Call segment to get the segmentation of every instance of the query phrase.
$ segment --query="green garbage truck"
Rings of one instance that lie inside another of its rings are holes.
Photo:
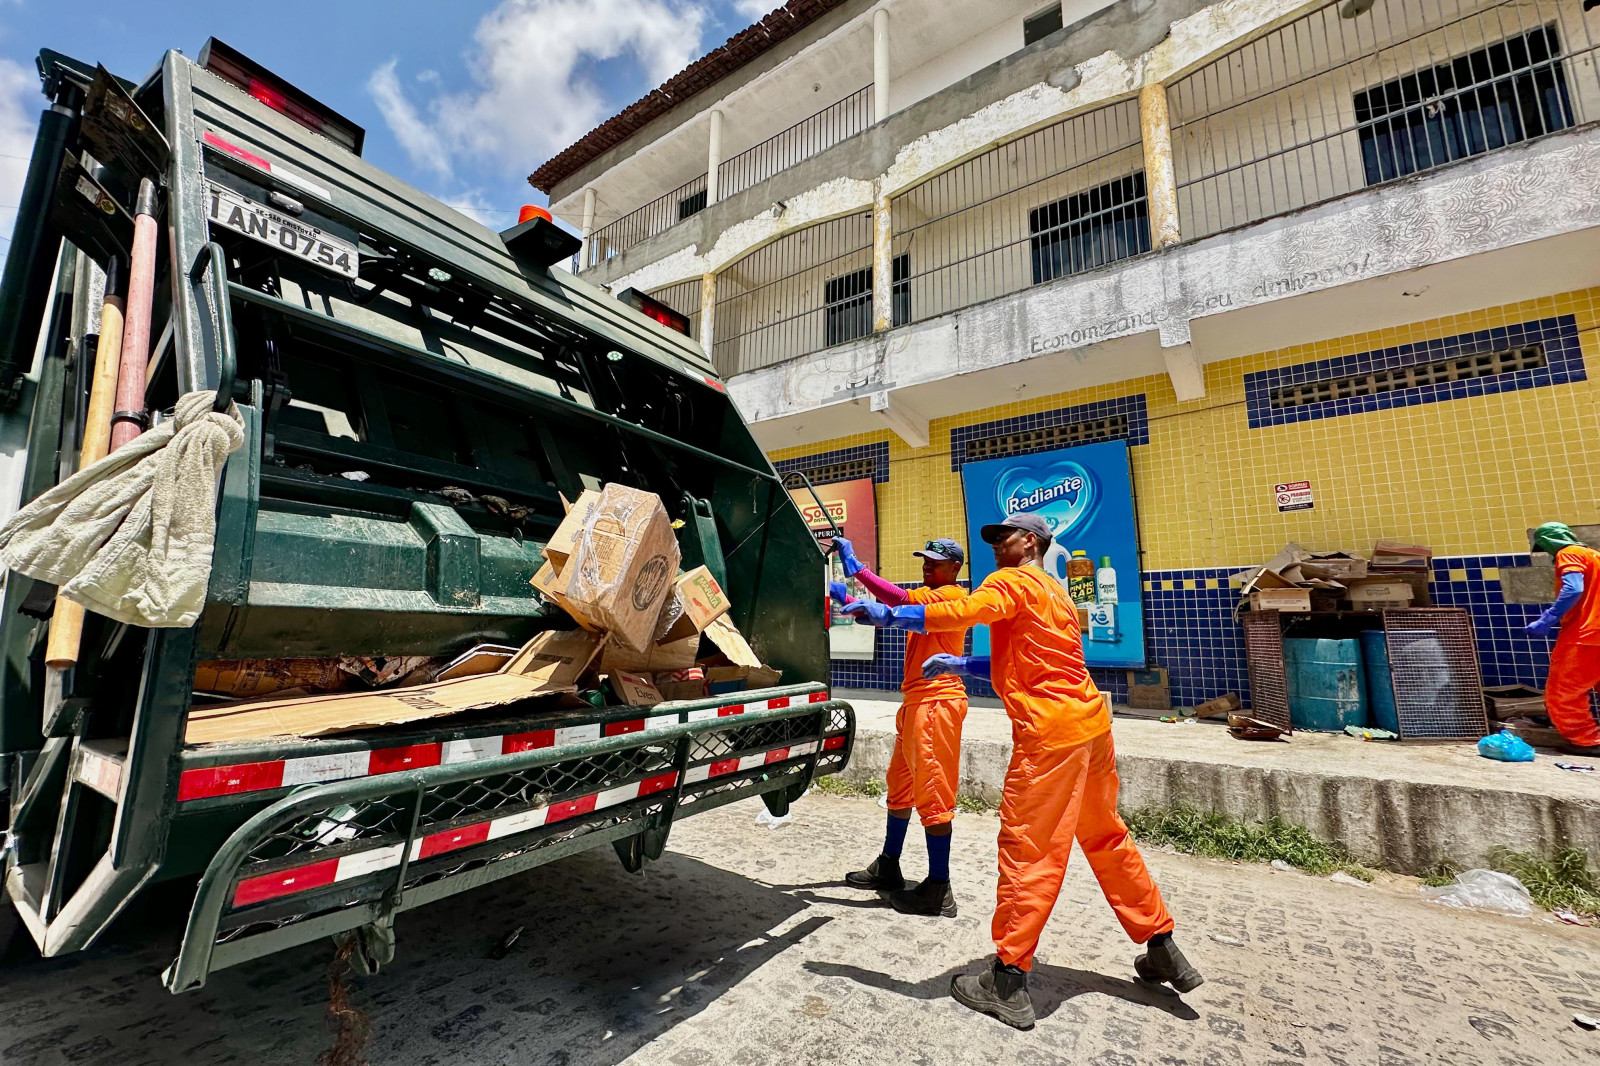
[[[194,58],[170,50],[140,83],[48,50],[39,55],[44,109],[0,286],[0,509],[9,512],[74,473],[85,453],[105,306],[125,300],[127,320],[148,316],[143,403],[119,400],[114,420],[144,426],[189,392],[212,390],[242,416],[246,443],[226,460],[217,491],[216,540],[203,613],[192,628],[144,628],[88,613],[65,656],[51,639],[71,608],[52,585],[9,573],[0,618],[0,793],[6,798],[5,893],[45,956],[88,950],[130,902],[160,883],[195,886],[180,951],[162,978],[173,993],[201,987],[210,972],[328,936],[342,940],[368,968],[393,957],[395,915],[583,850],[610,845],[630,872],[659,857],[675,819],[756,795],[776,814],[851,756],[853,711],[830,696],[821,557],[814,538],[699,347],[663,313],[646,314],[560,269],[578,241],[542,216],[494,233],[364,161],[360,127],[215,39]],[[655,494],[667,508],[686,570],[704,565],[728,594],[731,621],[766,667],[747,681],[651,706],[541,697],[463,714],[326,735],[191,742],[190,715],[223,698],[196,676],[247,663],[444,661],[484,644],[515,647],[575,623],[529,584],[569,499],[613,482]]]

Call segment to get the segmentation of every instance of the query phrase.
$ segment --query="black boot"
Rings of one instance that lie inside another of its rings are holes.
[[[1187,993],[1202,984],[1204,979],[1196,968],[1189,963],[1173,941],[1170,933],[1154,936],[1147,946],[1147,953],[1137,957],[1135,961],[1136,972],[1142,980],[1152,983],[1167,983],[1180,993]]]
[[[1025,1030],[1034,1028],[1035,1022],[1034,1007],[1027,989],[1027,973],[1019,968],[1004,965],[996,958],[992,967],[976,975],[963,975],[952,978],[951,995],[959,1002],[973,1010],[993,1016],[1013,1027]]]
[[[901,872],[898,857],[881,854],[866,869],[847,873],[845,877],[846,884],[851,887],[889,891],[897,891],[904,888],[905,882]]]
[[[937,881],[930,878],[910,889],[888,892],[888,899],[895,910],[903,914],[952,917],[957,916],[957,906],[949,880]]]

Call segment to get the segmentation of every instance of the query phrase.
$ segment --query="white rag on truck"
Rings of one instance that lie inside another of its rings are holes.
[[[181,396],[172,417],[28,503],[0,528],[0,560],[17,573],[59,586],[60,594],[90,610],[121,622],[146,627],[190,627],[196,622],[204,601],[214,551],[217,478],[226,456],[244,443],[243,423],[234,404],[224,413],[212,412],[215,392],[201,391]]]

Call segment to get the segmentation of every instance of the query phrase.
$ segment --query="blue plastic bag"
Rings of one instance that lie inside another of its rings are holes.
[[[1500,761],[1511,762],[1532,762],[1535,758],[1535,751],[1525,740],[1510,732],[1502,732],[1483,737],[1477,745],[1480,756]]]

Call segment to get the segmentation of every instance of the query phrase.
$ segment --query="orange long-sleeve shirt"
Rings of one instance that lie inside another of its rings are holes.
[[[964,629],[979,623],[991,626],[991,680],[1013,722],[1014,743],[1020,748],[1056,748],[1084,743],[1110,731],[1110,708],[1090,676],[1085,661],[1076,607],[1060,584],[1037,566],[998,569],[964,599],[925,605],[925,628],[930,634]]]
[[[908,633],[902,692],[907,698],[917,700],[966,699],[964,684],[958,676],[945,674],[926,680],[922,675],[922,664],[934,654],[945,653],[959,656],[963,649],[965,629],[958,629],[935,633]],[[918,605],[929,605],[963,599],[967,594],[960,586],[951,584],[934,588],[924,586],[909,590],[907,602]]]
[[[1600,645],[1600,552],[1585,546],[1575,545],[1561,548],[1555,556],[1555,592],[1559,596],[1563,577],[1568,573],[1580,573],[1584,581],[1584,591],[1579,601],[1570,608],[1560,623],[1558,639],[1564,639],[1568,644]]]

